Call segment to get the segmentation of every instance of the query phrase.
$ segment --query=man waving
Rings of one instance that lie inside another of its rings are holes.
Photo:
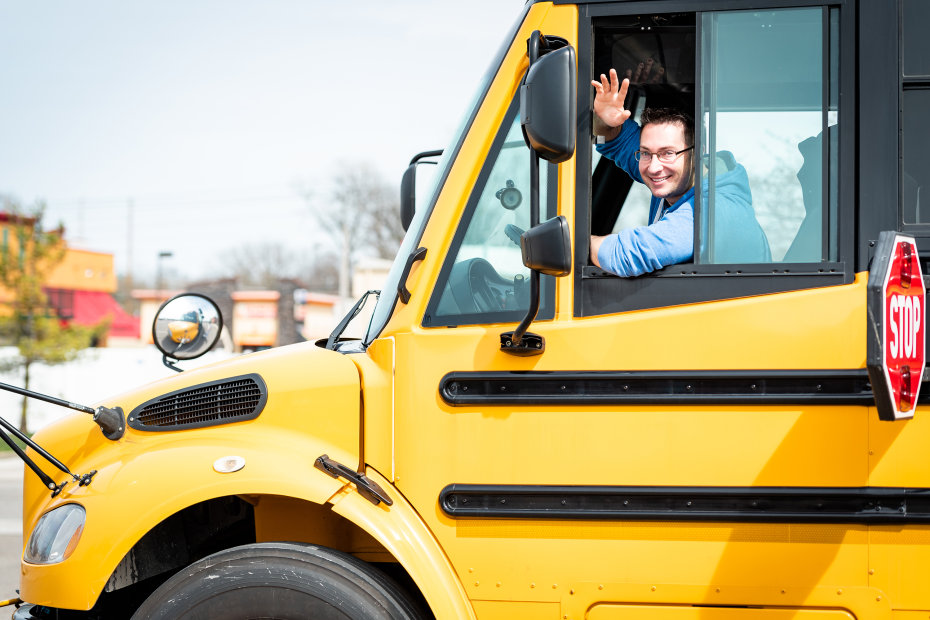
[[[640,117],[642,127],[630,118],[631,112],[624,107],[630,79],[620,82],[615,70],[611,68],[609,78],[602,74],[600,81],[591,81],[596,91],[594,106],[594,134],[604,136],[606,142],[597,146],[598,152],[613,161],[635,180],[646,185],[652,193],[648,225],[623,230],[616,234],[591,237],[591,257],[595,265],[623,277],[638,276],[670,265],[690,261],[694,253],[694,124],[687,114],[671,108],[647,108]],[[722,244],[726,251],[717,253],[717,262],[768,262],[771,257],[765,236],[754,215],[746,170],[727,151],[716,154],[723,171],[716,178],[717,220],[726,219],[716,231],[728,237],[734,233],[731,243]]]

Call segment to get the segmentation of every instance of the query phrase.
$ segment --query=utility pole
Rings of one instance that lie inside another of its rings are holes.
[[[169,251],[162,251],[158,253],[157,272],[157,279],[158,295],[160,298],[164,298],[163,290],[164,290],[162,261],[166,258],[169,258],[173,256],[173,252]]]
[[[130,197],[127,201],[127,224],[126,239],[127,243],[126,252],[126,273],[125,286],[127,294],[126,305],[132,304],[132,291],[134,287],[133,276],[133,259],[134,237],[134,202]],[[136,310],[133,307],[131,311]]]

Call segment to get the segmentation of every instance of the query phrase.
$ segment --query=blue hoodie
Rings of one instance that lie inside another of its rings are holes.
[[[665,203],[664,199],[653,196],[650,204],[649,225],[625,229],[604,239],[598,251],[598,261],[603,269],[624,277],[633,277],[671,265],[691,261],[694,253],[694,187],[661,214]],[[765,234],[755,217],[747,173],[744,167],[737,163],[731,153],[723,151],[717,154],[717,168],[725,168],[715,177],[714,232],[714,263],[771,262],[771,255]],[[643,182],[634,154],[639,148],[640,127],[634,121],[628,120],[622,125],[620,134],[612,140],[597,147],[598,152],[613,161],[636,181]],[[706,178],[702,187],[702,204],[709,205]],[[707,243],[707,221],[705,217],[701,237],[703,245]]]

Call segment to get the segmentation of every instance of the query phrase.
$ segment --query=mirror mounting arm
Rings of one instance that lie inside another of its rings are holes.
[[[501,334],[501,350],[516,355],[525,356],[541,354],[545,349],[545,342],[544,338],[535,334],[527,334],[528,328],[537,315],[540,301],[540,273],[536,270],[530,270],[530,305],[525,317],[514,331]],[[535,150],[530,149],[530,230],[539,224],[539,157]],[[537,50],[539,33],[535,31],[529,42],[531,63],[535,60],[533,41],[535,39]]]
[[[530,268],[530,301],[527,314],[515,330],[501,334],[501,351],[511,354],[525,356],[541,354],[545,349],[544,337],[526,332],[536,317],[540,301],[540,273],[557,276],[567,275],[570,271],[570,241],[564,216],[559,216],[540,226],[540,202],[539,161],[541,156],[551,163],[565,162],[573,155],[575,144],[575,85],[576,81],[574,52],[566,40],[555,37],[546,38],[537,30],[532,33],[527,41],[528,68],[520,88],[520,114],[524,138],[530,151],[530,226],[521,236],[520,242],[524,265]],[[547,59],[542,56],[552,53]]]
[[[169,368],[177,372],[183,372],[183,369],[175,365],[178,360],[168,357],[167,354],[163,354],[163,358],[162,360],[164,365]]]

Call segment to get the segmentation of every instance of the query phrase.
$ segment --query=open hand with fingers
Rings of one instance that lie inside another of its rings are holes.
[[[591,80],[596,92],[593,108],[595,113],[595,134],[600,135],[616,134],[616,130],[630,117],[631,112],[623,106],[631,80],[625,78],[621,83],[615,69],[610,69],[609,78],[602,73],[599,80]]]

